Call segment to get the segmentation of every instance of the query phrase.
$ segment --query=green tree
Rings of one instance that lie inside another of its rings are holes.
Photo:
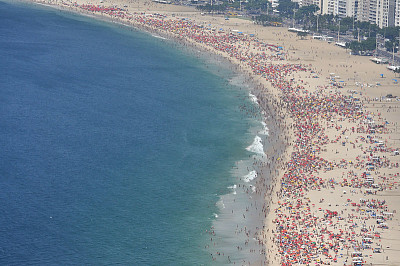
[[[380,30],[378,26],[376,24],[372,24],[368,22],[355,22],[355,28],[358,29],[354,31],[353,34],[356,39],[358,37],[358,33],[360,34],[360,38],[363,39],[364,37],[368,38],[372,37],[376,37],[376,35],[379,31]]]
[[[272,12],[272,3],[267,0],[249,0],[248,2],[242,3],[242,4],[246,10],[254,11],[258,10],[259,11],[266,12],[267,10],[271,10],[269,11]]]
[[[297,36],[301,37],[302,41],[308,34],[307,32],[297,32]]]
[[[315,14],[319,9],[319,7],[315,5],[311,5],[307,6],[304,6],[298,9],[295,15],[295,18],[298,23],[303,24],[304,28],[311,28],[314,20]]]
[[[386,42],[385,43],[385,47],[388,52],[393,52],[393,48],[394,48],[394,52],[396,53],[398,49],[397,50],[398,43],[395,41],[388,41]]]
[[[353,27],[353,22],[355,25],[355,21],[353,17],[344,17],[346,18],[342,18],[340,22],[341,23],[340,26],[340,30],[341,32],[345,32],[352,29]]]
[[[399,33],[400,27],[386,27],[379,30],[379,34],[380,34],[386,38],[393,42],[395,39],[399,37]]]
[[[257,23],[255,24],[260,24],[264,26],[271,25],[273,25],[275,21],[276,22],[282,23],[282,18],[280,17],[268,15],[260,15],[258,16],[253,17],[253,20]]]
[[[315,5],[307,5],[309,6],[304,6],[298,9],[296,13],[296,17],[303,18],[308,17],[314,15],[315,12],[319,11],[319,7]]]
[[[299,6],[298,3],[294,2],[293,2],[290,0],[280,0],[277,9],[278,10],[280,15],[288,18],[291,17],[293,17],[294,13],[294,10],[297,10]]]
[[[367,38],[367,40],[359,42],[358,41],[354,41],[349,44],[348,47],[350,49],[354,52],[370,51],[375,50],[376,46],[376,39],[374,38]]]
[[[226,10],[226,6],[225,4],[219,5],[213,5],[208,4],[204,5],[195,7],[199,10],[206,12],[222,12]]]

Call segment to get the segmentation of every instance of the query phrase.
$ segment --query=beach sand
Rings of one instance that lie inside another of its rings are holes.
[[[278,265],[311,264],[352,265],[353,261],[360,261],[365,265],[399,265],[400,236],[397,210],[400,205],[400,195],[398,187],[400,156],[394,155],[400,144],[398,128],[400,100],[383,97],[389,94],[400,96],[395,74],[386,69],[385,65],[374,64],[367,57],[353,56],[344,49],[320,40],[301,39],[285,28],[263,27],[241,18],[233,18],[226,20],[221,16],[203,15],[190,7],[158,4],[148,1],[94,1],[78,0],[77,2],[61,1],[41,1],[40,3],[59,6],[65,9],[133,25],[144,30],[165,35],[186,44],[191,44],[204,50],[226,57],[255,84],[253,93],[264,110],[267,123],[278,128],[280,133],[271,136],[272,145],[257,182],[257,193],[263,193],[264,229],[257,234],[259,248],[250,252],[265,254],[265,260],[253,261],[253,265]],[[100,4],[106,7],[115,6],[126,10],[93,9],[94,5]],[[268,171],[272,177],[272,181],[262,177]],[[249,264],[245,260],[236,264]]]

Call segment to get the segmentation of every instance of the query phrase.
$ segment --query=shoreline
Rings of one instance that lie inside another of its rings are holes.
[[[105,16],[81,11],[73,8],[66,8],[62,6],[33,1],[34,4],[38,4],[45,7],[62,11],[78,15],[82,15],[89,18],[132,28],[136,30],[141,31],[170,42],[174,45],[179,45],[178,49],[188,50],[190,54],[197,57],[196,51],[207,55],[200,55],[200,57],[208,57],[219,62],[224,61],[230,65],[229,69],[236,75],[242,76],[250,87],[245,89],[249,93],[253,93],[257,95],[258,104],[259,108],[261,102],[269,108],[261,108],[261,111],[269,110],[269,120],[264,114],[262,121],[268,122],[269,134],[268,139],[270,143],[268,147],[269,152],[264,151],[263,159],[260,158],[256,159],[257,155],[252,156],[258,161],[258,166],[252,166],[257,169],[256,191],[252,193],[263,195],[259,205],[265,205],[265,199],[267,192],[266,186],[274,187],[272,179],[273,173],[267,174],[263,174],[274,168],[275,162],[273,161],[268,163],[264,161],[266,155],[270,155],[276,158],[281,157],[278,151],[282,152],[282,149],[278,147],[277,140],[274,136],[280,134],[276,133],[282,131],[277,123],[271,124],[274,120],[277,110],[270,103],[271,99],[267,100],[261,90],[267,91],[258,77],[253,76],[250,69],[242,64],[218,51],[213,51],[213,49],[204,45],[197,43],[192,40],[178,37],[170,33],[139,24],[105,17]],[[263,242],[263,228],[264,221],[260,221],[260,226],[253,226],[255,221],[250,220],[245,222],[241,232],[245,232],[247,235],[245,242],[248,243],[253,238],[255,245],[245,244],[246,248],[253,247],[242,262],[251,265],[265,265],[265,248]],[[222,252],[214,248],[211,255],[215,261],[219,263],[223,262],[218,258]],[[262,210],[256,210],[256,215],[261,216],[266,214],[263,206]],[[214,232],[212,227],[208,233]],[[247,183],[243,183],[242,188],[244,188]],[[231,234],[234,234],[234,228],[232,228]],[[272,98],[274,102],[277,99]],[[247,189],[252,187],[251,184]],[[27,3],[33,3],[28,1]],[[213,241],[215,242],[215,236]]]
[[[272,265],[301,263],[352,263],[351,251],[363,249],[362,259],[367,263],[377,263],[378,259],[376,253],[372,253],[372,247],[366,250],[365,238],[384,240],[385,231],[372,238],[369,232],[375,233],[374,221],[362,212],[363,202],[358,202],[360,197],[371,197],[371,200],[379,201],[381,196],[390,195],[389,187],[397,188],[396,164],[386,170],[381,168],[387,165],[380,162],[390,148],[384,140],[385,150],[374,147],[370,150],[363,148],[367,145],[381,145],[365,141],[365,134],[373,135],[370,125],[362,120],[375,120],[379,127],[384,122],[379,111],[385,108],[383,103],[371,100],[367,90],[370,86],[357,86],[356,90],[361,97],[362,106],[355,109],[358,103],[352,98],[348,98],[340,89],[337,81],[328,80],[329,85],[319,79],[333,69],[337,73],[349,68],[351,58],[339,65],[330,64],[319,70],[317,66],[306,65],[307,62],[320,63],[314,59],[322,56],[317,51],[307,54],[299,55],[299,51],[289,45],[289,49],[283,53],[284,59],[280,60],[278,47],[258,45],[259,41],[249,41],[231,36],[239,47],[229,46],[231,39],[227,40],[226,48],[213,43],[204,44],[205,39],[196,35],[188,35],[199,39],[186,39],[173,33],[165,33],[167,37],[192,45],[207,52],[223,56],[233,64],[238,66],[237,70],[253,80],[255,84],[260,84],[255,94],[263,111],[275,113],[275,119],[270,119],[283,133],[270,136],[272,150],[282,154],[272,154],[266,152],[267,156],[273,156],[272,162],[265,165],[264,171],[273,170],[270,185],[266,185],[261,177],[257,182],[257,189],[261,185],[265,198],[263,209],[266,217],[265,228],[261,239],[267,250],[266,260]],[[379,191],[364,182],[362,174],[368,166],[367,161],[373,162],[374,170],[369,172],[376,178]],[[153,28],[147,24],[146,16],[138,15],[143,22],[142,26],[137,20],[134,27],[151,33],[156,32],[158,23]],[[393,210],[399,206],[395,200],[390,207],[383,208],[383,212],[392,213],[385,221],[391,227],[396,230],[393,218]],[[263,51],[260,61],[266,58],[269,63],[264,65],[250,60],[258,56],[257,49]],[[395,252],[385,247],[391,263],[396,263]],[[324,198],[329,196],[343,207],[333,206]],[[167,17],[156,17],[150,19],[156,23]],[[356,219],[365,224],[362,228],[352,221]],[[355,232],[353,237],[345,235],[344,230]],[[248,43],[250,52],[246,54],[242,51]],[[345,73],[348,84],[353,73]],[[391,129],[397,137],[397,124],[393,124],[395,128]],[[200,28],[197,30],[213,34],[210,30]],[[298,221],[292,225],[285,222],[293,219]],[[65,10],[91,16],[82,11]],[[352,194],[341,192],[345,186]],[[300,65],[296,57],[305,57]],[[301,162],[300,172],[294,162]],[[375,162],[376,153],[380,156],[379,163]],[[369,188],[379,196],[367,193]],[[93,17],[107,20],[103,15]],[[380,204],[375,212],[380,215]],[[279,40],[285,37],[280,31]],[[356,87],[344,85],[349,90]],[[326,104],[326,98],[333,104]],[[346,206],[354,206],[354,211]],[[345,163],[343,159],[341,154],[345,154]],[[372,113],[372,109],[377,110],[376,114]],[[364,104],[370,106],[364,110]],[[357,77],[354,71],[354,82]],[[317,102],[322,106],[314,106]],[[365,227],[367,232],[362,234]],[[396,240],[393,245],[398,246]],[[325,48],[325,44],[319,46]]]

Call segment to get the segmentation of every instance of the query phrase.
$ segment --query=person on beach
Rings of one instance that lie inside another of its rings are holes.
[[[299,60],[294,63],[287,59],[293,55],[276,44],[268,43],[254,36],[215,29],[190,19],[173,17],[162,14],[131,13],[121,7],[62,2],[62,6],[94,14],[111,17],[115,21],[119,21],[174,38],[185,44],[189,44],[225,56],[241,70],[249,74],[248,79],[258,79],[262,82],[257,88],[257,102],[264,112],[273,118],[267,121],[281,130],[282,135],[270,135],[274,145],[271,153],[261,162],[255,162],[254,166],[267,165],[259,174],[260,180],[254,193],[249,187],[243,187],[249,195],[262,192],[269,205],[262,206],[263,218],[271,218],[272,225],[265,234],[260,234],[255,237],[270,250],[265,257],[265,261],[272,261],[281,265],[312,264],[349,263],[343,254],[352,250],[369,255],[372,260],[377,255],[371,251],[371,244],[377,245],[395,211],[382,196],[396,190],[398,186],[398,158],[389,155],[399,147],[389,145],[388,136],[394,125],[383,119],[382,112],[368,112],[365,104],[380,104],[382,99],[375,101],[368,98],[363,103],[339,90],[348,84],[339,84],[331,75],[313,87],[315,77],[321,77],[322,71],[310,64],[300,63],[301,51],[291,53]],[[352,66],[347,63],[332,64],[329,68],[349,70]],[[242,106],[249,116],[257,116],[256,111],[247,106]],[[358,89],[364,93],[368,86],[361,82]],[[210,255],[214,261],[224,253],[218,252]],[[270,183],[263,179],[268,173],[274,182]],[[215,231],[209,241],[215,245]],[[244,220],[249,209],[244,209],[242,215]],[[308,54],[317,55],[317,51],[311,49]],[[246,234],[250,235],[245,228],[241,228]],[[389,107],[387,113],[395,112]],[[230,264],[233,257],[227,256]],[[237,246],[237,252],[244,248]],[[379,224],[375,227],[379,215]],[[286,36],[277,35],[280,39]]]

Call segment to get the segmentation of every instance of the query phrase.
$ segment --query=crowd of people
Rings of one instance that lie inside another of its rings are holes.
[[[380,115],[375,115],[366,111],[361,101],[352,95],[346,95],[338,88],[338,84],[330,79],[316,88],[307,89],[305,78],[299,78],[306,75],[310,79],[317,79],[322,75],[313,70],[312,65],[290,62],[288,55],[282,47],[264,42],[253,35],[196,22],[187,18],[169,17],[159,14],[131,13],[122,8],[63,2],[70,7],[97,14],[104,14],[149,31],[159,33],[222,55],[239,65],[241,70],[250,72],[257,78],[262,77],[265,82],[256,89],[259,105],[270,114],[273,108],[274,121],[284,134],[276,137],[281,145],[275,148],[281,152],[273,156],[275,170],[270,169],[270,173],[275,174],[274,183],[263,182],[264,188],[257,187],[257,193],[263,192],[270,202],[264,204],[262,212],[273,217],[274,228],[268,228],[271,238],[265,233],[259,233],[260,244],[275,245],[275,249],[267,246],[266,262],[284,265],[304,264],[309,266],[313,263],[327,265],[341,261],[346,265],[363,265],[369,258],[357,256],[352,258],[351,252],[361,252],[374,249],[379,250],[382,232],[387,228],[386,222],[392,219],[394,212],[379,195],[383,191],[396,189],[399,176],[397,172],[398,162],[391,162],[389,155],[396,149],[388,147],[383,138],[388,132],[388,122],[383,120]],[[335,192],[338,198],[332,204],[327,202],[331,192]],[[340,159],[325,158],[327,154],[333,154]],[[380,173],[382,168],[390,170]],[[358,202],[355,197],[362,197]],[[275,250],[278,254],[271,254]]]

